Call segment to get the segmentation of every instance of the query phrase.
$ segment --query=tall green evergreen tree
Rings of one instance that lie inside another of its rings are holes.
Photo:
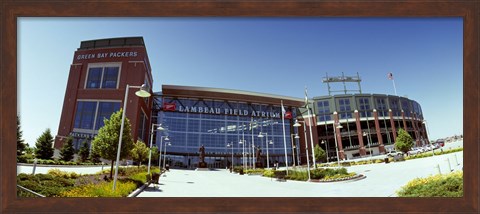
[[[89,145],[85,139],[82,144],[80,148],[78,153],[80,161],[81,162],[85,162],[88,158],[90,154],[90,150]]]
[[[140,167],[141,163],[147,159],[148,157],[149,152],[149,148],[147,148],[145,143],[143,141],[139,140],[135,143],[134,147],[131,152],[131,155],[134,161],[138,162],[138,167]]]
[[[121,119],[123,110],[121,109],[118,111],[113,113],[109,119],[104,119],[104,126],[100,128],[97,135],[92,142],[92,149],[99,154],[103,158],[111,161],[111,165],[110,178],[112,178],[113,169],[114,163],[116,159],[121,125]],[[120,151],[120,160],[128,156],[133,147],[133,142],[131,134],[131,126],[128,118],[125,118],[123,133],[122,138],[122,143]]]
[[[42,134],[39,138],[37,138],[35,146],[36,146],[35,152],[36,156],[37,157],[41,159],[52,159],[52,157],[54,153],[53,142],[53,138],[51,134],[51,132],[49,128],[47,128]]]
[[[65,161],[69,161],[73,159],[75,153],[75,149],[73,147],[73,139],[72,137],[68,137],[62,148],[60,152],[60,159]]]
[[[18,161],[18,156],[21,156],[25,150],[27,146],[24,142],[24,139],[22,139],[23,135],[23,131],[21,129],[20,120],[18,114],[17,117],[17,159]]]
[[[316,162],[317,161],[325,162],[326,160],[326,153],[317,143],[314,148]]]
[[[400,128],[398,132],[398,137],[397,135],[396,141],[394,145],[396,150],[399,151],[401,151],[405,153],[409,151],[413,146],[414,145],[413,140],[413,138],[404,130]]]

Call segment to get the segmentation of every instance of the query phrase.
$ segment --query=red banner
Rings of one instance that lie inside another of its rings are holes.
[[[285,111],[284,118],[288,119],[292,119],[292,117],[293,117],[291,112],[289,111],[287,111],[286,113]]]
[[[176,109],[176,103],[164,103],[163,106],[163,111],[175,111]]]

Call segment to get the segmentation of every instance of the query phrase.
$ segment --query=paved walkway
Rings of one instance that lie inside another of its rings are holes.
[[[356,181],[349,181],[329,183],[321,183],[294,181],[279,182],[269,178],[253,175],[242,175],[231,173],[226,170],[200,171],[172,169],[160,178],[160,184],[155,188],[153,184],[148,187],[136,197],[389,197],[396,196],[394,193],[411,180],[418,177],[426,177],[430,175],[438,174],[437,163],[442,173],[447,173],[449,167],[447,159],[449,159],[452,169],[457,170],[461,170],[463,166],[463,152],[455,153],[394,163],[387,163],[375,164],[347,167],[348,171],[356,172],[368,176],[365,179]]]

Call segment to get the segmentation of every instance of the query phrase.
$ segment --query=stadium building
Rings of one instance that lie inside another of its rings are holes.
[[[272,167],[275,162],[284,167],[286,159],[289,165],[307,164],[307,153],[311,162],[312,148],[317,144],[327,152],[327,161],[337,161],[337,156],[342,160],[381,154],[392,150],[399,128],[406,130],[413,138],[418,147],[428,142],[421,106],[415,101],[405,97],[382,94],[366,94],[361,91],[359,74],[355,77],[327,77],[322,80],[329,88],[329,95],[306,99],[239,90],[191,86],[161,85],[161,92],[154,93],[149,89],[152,96],[148,98],[138,98],[131,89],[128,95],[126,115],[130,121],[134,140],[139,139],[149,144],[151,140],[162,152],[163,158],[171,167],[196,168],[199,161],[199,148],[203,146],[205,150],[205,162],[212,168],[224,168],[231,165],[235,165]],[[103,123],[103,118],[107,118],[123,106],[127,84],[131,86],[139,86],[144,84],[150,89],[153,84],[153,78],[143,37],[118,38],[83,41],[75,53],[69,76],[58,133],[55,139],[55,148],[60,149],[66,137],[73,135],[75,148],[79,148],[82,142],[90,143]],[[352,93],[344,87],[343,94],[332,94],[330,88],[331,82],[357,82],[359,87],[358,93]],[[163,131],[152,129],[162,125]]]

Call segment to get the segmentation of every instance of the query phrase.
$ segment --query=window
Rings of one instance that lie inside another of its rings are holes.
[[[100,83],[102,75],[102,68],[90,68],[88,73],[87,84],[86,88],[98,88],[100,87]]]
[[[148,142],[145,139],[145,132],[147,127],[146,126],[147,119],[146,116],[143,111],[141,111],[140,116],[140,120],[139,120],[137,132],[138,134],[137,138],[143,141],[144,142]]]
[[[97,130],[101,127],[104,126],[104,119],[109,118],[112,114],[114,112],[118,111],[120,108],[120,102],[99,102],[98,112],[97,116],[97,120],[95,128],[95,130]]]
[[[329,101],[318,101],[317,104],[318,109],[317,113],[318,115],[319,121],[326,121],[331,120],[330,112]]]
[[[117,88],[117,85],[119,73],[119,66],[107,66],[103,67],[90,67],[88,71],[87,79],[85,88],[100,88],[104,89],[109,88]]]
[[[385,101],[385,99],[381,98],[377,98],[377,100],[378,116],[387,116],[387,110],[386,112],[387,107]]]
[[[369,100],[368,98],[359,98],[359,105],[360,113],[361,117],[371,117],[370,107]]]
[[[77,109],[75,115],[74,128],[83,129],[93,130],[97,130],[104,125],[103,118],[110,118],[111,114],[119,110],[120,108],[120,102],[83,101],[77,101]]]
[[[352,118],[351,111],[350,100],[348,99],[339,99],[339,103],[340,119]]]
[[[91,102],[79,101],[77,104],[77,108],[74,125],[75,128],[88,129],[93,129],[94,122],[95,118],[96,108],[97,102]]]

